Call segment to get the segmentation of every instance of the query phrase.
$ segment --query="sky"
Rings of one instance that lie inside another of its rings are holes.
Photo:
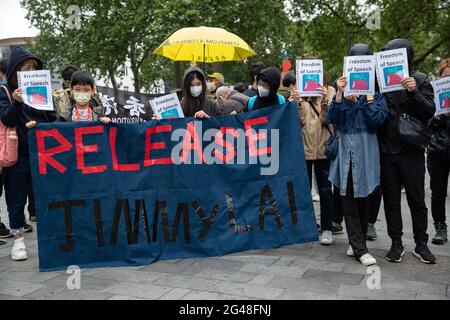
[[[32,37],[37,35],[37,29],[31,27],[31,25],[25,17],[27,13],[25,9],[20,6],[20,0],[0,0],[0,40],[3,39],[18,37]]]

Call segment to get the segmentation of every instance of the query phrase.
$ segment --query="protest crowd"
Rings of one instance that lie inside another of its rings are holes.
[[[318,95],[310,96],[302,94],[297,82],[299,78],[292,72],[282,74],[278,68],[258,62],[250,65],[249,85],[228,86],[223,75],[218,72],[208,75],[196,65],[184,71],[181,105],[185,117],[206,119],[221,115],[234,115],[264,108],[281,108],[288,102],[297,103],[310,189],[316,185],[320,202],[320,222],[317,226],[321,245],[333,245],[333,235],[343,233],[344,221],[349,243],[347,254],[366,266],[376,264],[376,260],[369,252],[365,241],[377,239],[376,221],[383,198],[388,234],[392,241],[391,247],[386,249],[385,258],[391,262],[400,263],[405,252],[402,242],[402,222],[401,193],[404,188],[412,219],[415,247],[413,254],[423,263],[434,264],[437,260],[428,247],[428,211],[425,199],[425,177],[427,166],[430,177],[430,187],[432,192],[431,209],[435,229],[431,242],[444,245],[447,239],[446,210],[445,206],[450,168],[450,112],[437,114],[432,84],[428,76],[411,68],[415,49],[407,39],[393,39],[378,51],[406,49],[409,74],[398,83],[402,89],[388,92],[380,90],[379,81],[375,81],[375,93],[366,95],[346,94],[351,79],[343,76],[335,80],[329,78],[325,69],[323,83],[314,89]],[[13,238],[11,258],[18,261],[28,259],[24,234],[34,230],[27,220],[36,221],[36,212],[33,193],[28,142],[28,132],[40,123],[98,121],[107,126],[111,121],[98,97],[94,79],[89,72],[71,64],[61,73],[64,80],[63,89],[53,90],[54,111],[36,110],[23,101],[23,93],[18,82],[18,72],[43,70],[43,61],[22,47],[14,47],[9,60],[0,62],[0,119],[5,130],[16,129],[18,140],[18,156],[16,164],[2,169],[1,180],[9,217],[9,227],[0,221],[0,238]],[[366,44],[356,44],[349,51],[346,58],[375,55]],[[442,59],[439,66],[440,78],[450,77],[450,59]],[[432,131],[427,145],[403,137],[420,136]],[[415,125],[408,128],[417,132],[404,132],[404,121],[413,121]],[[303,56],[297,59],[301,62],[315,61],[321,57]],[[159,120],[156,114],[152,118]]]

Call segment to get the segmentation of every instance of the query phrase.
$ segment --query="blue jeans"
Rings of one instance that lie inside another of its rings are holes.
[[[321,227],[322,231],[332,231],[332,213],[333,197],[332,193],[331,182],[328,180],[330,168],[330,161],[326,159],[324,160],[306,160],[307,164],[310,186],[310,190],[312,187],[312,171],[314,165],[314,170],[316,178],[320,199],[320,209]]]
[[[7,168],[3,168],[3,176],[5,192],[5,196],[9,218],[11,234],[15,235],[22,234],[24,230],[23,229],[25,222],[25,216],[24,212],[28,197],[30,196],[30,202],[33,197],[33,195],[29,157],[19,154],[18,161],[14,166]]]

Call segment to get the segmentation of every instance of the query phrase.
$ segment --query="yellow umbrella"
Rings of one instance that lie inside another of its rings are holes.
[[[226,61],[241,61],[256,54],[245,41],[238,36],[223,29],[219,28],[207,27],[202,26],[194,28],[184,28],[177,31],[162,43],[153,53],[169,58],[174,61],[186,61],[212,63]]]

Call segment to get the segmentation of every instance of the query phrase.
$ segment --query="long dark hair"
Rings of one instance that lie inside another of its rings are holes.
[[[183,84],[183,93],[182,106],[185,117],[194,117],[195,113],[202,110],[206,99],[206,79],[201,73],[197,71],[193,71],[187,75],[184,79]],[[191,94],[190,89],[192,81],[196,78],[202,82],[203,89],[201,95],[195,98]]]

